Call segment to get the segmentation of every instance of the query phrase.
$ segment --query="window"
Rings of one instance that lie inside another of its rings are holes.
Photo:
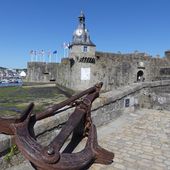
[[[88,49],[87,46],[83,46],[83,52],[87,52]]]
[[[129,107],[130,105],[130,99],[125,99],[125,107]]]
[[[78,61],[79,60],[79,56],[75,56],[76,60]]]

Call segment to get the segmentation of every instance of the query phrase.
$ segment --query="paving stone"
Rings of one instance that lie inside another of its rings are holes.
[[[152,160],[153,158],[153,156],[145,154],[141,154],[143,155],[140,155],[140,157],[148,160]]]
[[[119,169],[124,170],[126,169],[124,165],[117,163],[116,164],[115,162],[114,167]]]
[[[164,161],[165,164],[169,166],[170,166],[170,160],[168,160]]]

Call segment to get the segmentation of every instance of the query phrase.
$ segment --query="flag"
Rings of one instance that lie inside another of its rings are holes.
[[[54,52],[53,50],[53,54],[57,54],[57,50],[55,50]]]
[[[69,46],[70,45],[64,42],[63,45],[63,46],[64,49],[68,49]]]
[[[35,49],[33,53],[36,57],[37,54],[37,51]]]
[[[34,54],[34,50],[30,50],[30,53],[28,53],[32,56]]]
[[[45,55],[45,51],[43,50],[41,50],[40,53],[41,56],[44,56]]]
[[[47,55],[49,57],[52,55],[51,50],[48,50]]]

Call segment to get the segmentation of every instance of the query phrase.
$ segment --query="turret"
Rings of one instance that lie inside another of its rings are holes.
[[[94,70],[95,64],[95,56],[96,48],[95,44],[91,41],[89,32],[87,28],[86,29],[85,16],[82,11],[80,15],[78,18],[78,25],[74,32],[73,33],[72,41],[69,47],[69,57],[71,62],[70,67],[71,65],[71,75],[70,73],[71,78],[70,82],[71,88],[78,90],[83,90],[89,87],[94,84],[92,71]]]
[[[90,46],[95,47],[95,45],[90,39],[90,35],[88,29],[86,29],[85,20],[85,16],[82,11],[79,17],[78,16],[78,21],[79,21],[78,25],[76,29],[73,33],[72,41],[69,47],[70,50],[72,50],[72,47],[75,46],[87,46],[84,48],[88,48]]]
[[[165,57],[169,59],[170,61],[170,50],[166,50],[168,51],[165,51]]]

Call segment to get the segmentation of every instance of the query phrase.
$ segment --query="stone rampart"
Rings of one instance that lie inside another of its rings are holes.
[[[61,63],[30,62],[28,64],[28,73],[27,80],[30,82],[48,82],[52,81],[68,88],[79,91],[87,88],[100,81],[104,81],[104,85],[103,89],[106,91],[109,91],[116,87],[120,87],[132,84],[139,81],[139,76],[142,77],[142,81],[148,82],[151,81],[166,80],[170,79],[170,61],[168,57],[160,58],[155,58],[144,53],[131,53],[127,54],[115,53],[100,52],[96,52],[94,56],[87,56],[83,53],[74,57],[70,58],[64,58]],[[93,63],[92,61],[88,59],[93,59]]]
[[[43,82],[45,83],[50,82],[54,82],[66,87],[70,87],[70,64],[71,64],[69,59],[67,58],[63,58],[61,63],[55,63],[37,62],[28,62],[27,66],[28,70],[28,74],[27,79],[28,82],[36,82],[38,83]]]

